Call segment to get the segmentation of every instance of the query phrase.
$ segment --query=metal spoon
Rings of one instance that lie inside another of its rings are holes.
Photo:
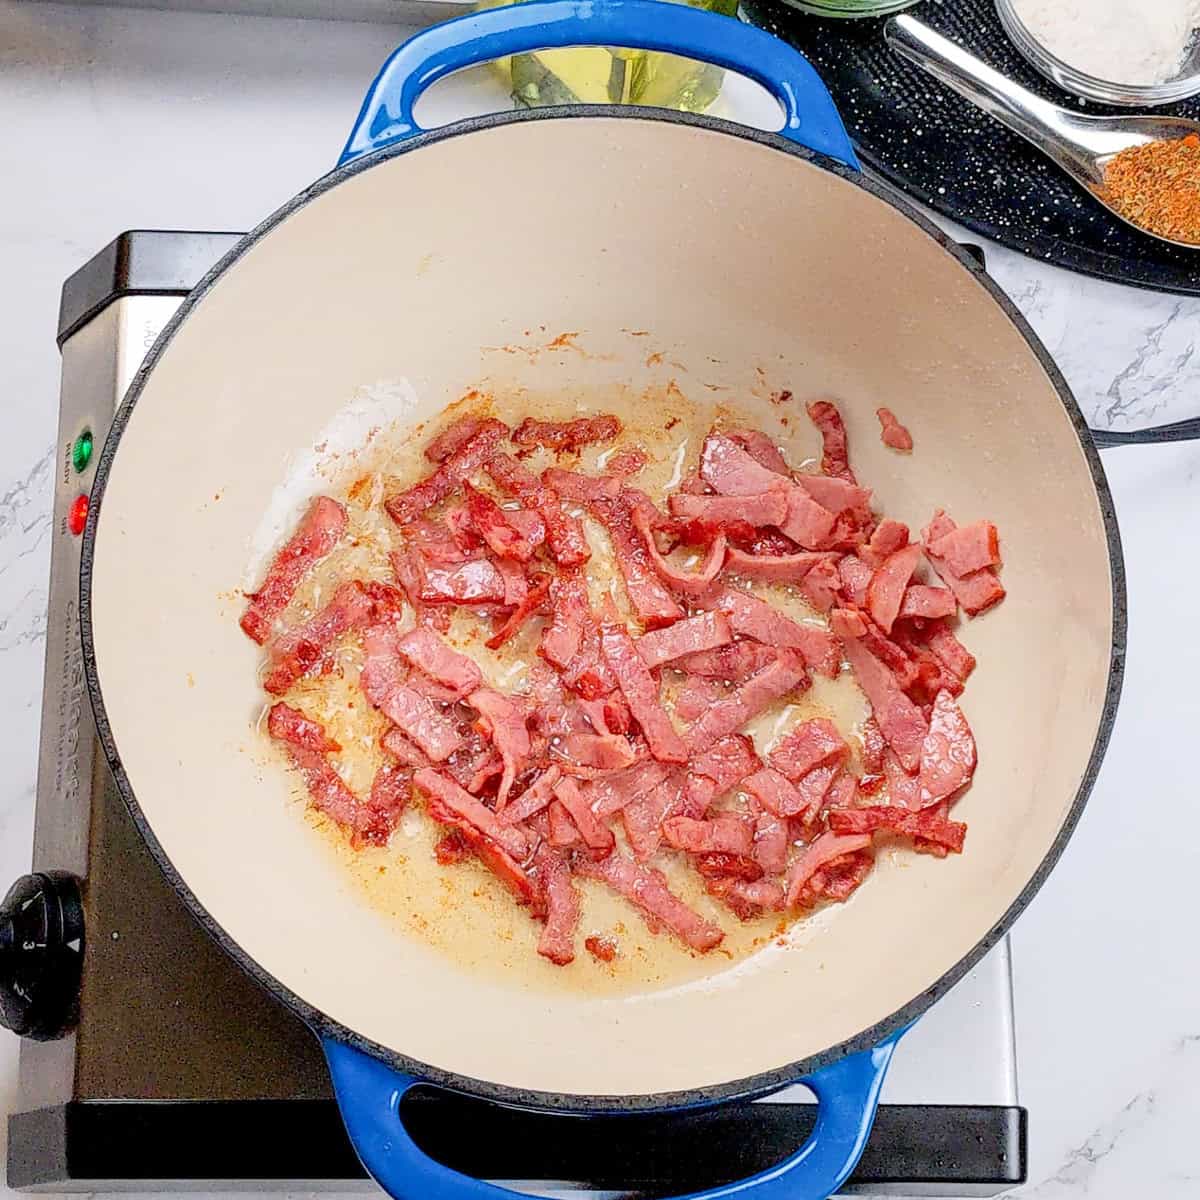
[[[1200,245],[1159,236],[1127,218],[1103,197],[1104,168],[1119,151],[1158,140],[1180,139],[1190,134],[1200,134],[1200,121],[1165,115],[1132,115],[1116,116],[1082,115],[1049,102],[1029,91],[908,14],[889,19],[884,30],[886,41],[898,54],[919,66],[1034,145],[1067,172],[1118,218],[1150,237],[1189,249],[1200,249]]]

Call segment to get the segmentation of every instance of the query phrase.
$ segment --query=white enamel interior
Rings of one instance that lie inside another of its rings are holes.
[[[92,596],[99,681],[121,759],[146,820],[188,887],[241,948],[302,999],[363,1036],[447,1071],[515,1087],[576,1094],[645,1094],[722,1084],[800,1060],[858,1034],[917,997],[983,939],[1034,876],[1074,801],[1100,722],[1110,655],[1112,600],[1106,533],[1085,458],[1051,381],[1018,331],[970,273],[913,224],[874,196],[800,159],[707,128],[611,118],[517,122],[441,141],[366,170],[302,206],[252,247],[191,311],[150,374],[114,460],[99,520]],[[907,855],[887,864],[835,918],[816,921],[797,947],[771,949],[702,985],[618,999],[541,993],[521,979],[471,975],[375,914],[289,802],[291,780],[255,753],[257,650],[238,629],[233,591],[242,584],[252,537],[292,457],[362,388],[406,380],[416,398],[411,419],[427,419],[480,378],[575,390],[643,378],[646,342],[620,331],[646,330],[675,363],[681,389],[726,385],[744,397],[762,382],[840,398],[856,463],[887,511],[920,527],[937,504],[967,520],[986,515],[1002,530],[1008,600],[963,635],[982,663],[963,702],[981,745],[982,768],[958,813],[971,824],[965,854],[945,861]],[[591,354],[500,355],[482,349],[523,342],[540,328],[576,332]],[[874,409],[887,403],[915,432],[917,452],[903,460],[881,447]]]

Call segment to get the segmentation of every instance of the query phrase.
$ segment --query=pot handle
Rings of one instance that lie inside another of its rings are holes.
[[[777,1166],[752,1177],[688,1196],[681,1200],[721,1200],[733,1197],[757,1200],[823,1200],[835,1193],[849,1176],[863,1153],[875,1116],[881,1087],[901,1030],[872,1049],[847,1056],[798,1080],[814,1092],[819,1105],[813,1133],[797,1152]],[[458,1200],[511,1200],[517,1193],[461,1174],[429,1157],[411,1140],[402,1123],[399,1104],[407,1091],[421,1082],[342,1042],[326,1038],[324,1046],[338,1103],[351,1141],[366,1170],[394,1200],[427,1200],[430,1196]],[[620,1122],[620,1115],[594,1118]]]
[[[780,135],[858,170],[858,160],[830,94],[809,62],[784,42],[739,20],[663,0],[535,0],[481,11],[438,24],[415,35],[392,53],[369,89],[338,165],[423,132],[412,114],[418,97],[435,81],[464,68],[515,54],[573,46],[616,46],[680,54],[742,73],[764,86],[781,104],[786,119]]]

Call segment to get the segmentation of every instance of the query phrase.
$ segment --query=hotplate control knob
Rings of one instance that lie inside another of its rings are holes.
[[[0,905],[0,1023],[20,1035],[37,1040],[51,1040],[66,1035],[75,1025],[84,948],[84,922],[79,880],[66,872],[43,872],[25,876],[14,884]]]

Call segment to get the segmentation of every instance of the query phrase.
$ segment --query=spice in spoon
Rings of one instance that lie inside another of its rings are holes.
[[[1106,165],[1102,197],[1130,222],[1156,235],[1176,241],[1200,245],[1200,135],[1192,133],[1181,139],[1156,140],[1121,151]]]

